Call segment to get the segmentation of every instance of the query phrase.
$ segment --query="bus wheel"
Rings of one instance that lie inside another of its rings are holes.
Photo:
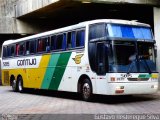
[[[16,80],[13,80],[12,83],[12,90],[15,92],[17,92],[17,85]]]
[[[24,91],[23,84],[23,80],[21,76],[19,77],[18,78],[18,90],[19,92],[23,92]]]
[[[87,79],[85,79],[82,85],[82,96],[83,100],[88,101],[90,101],[92,96],[92,89],[90,81]]]

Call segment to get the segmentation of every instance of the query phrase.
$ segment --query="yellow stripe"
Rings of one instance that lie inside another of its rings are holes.
[[[158,79],[158,74],[152,74],[151,78]]]
[[[10,81],[10,76],[13,75],[15,76],[15,79],[17,79],[17,76],[20,75],[22,76],[23,80],[23,86],[27,88],[41,88],[41,84],[42,84],[45,73],[50,59],[50,55],[48,54],[44,55],[42,57],[38,68],[21,69],[3,70],[2,71],[2,81],[3,85],[9,85]],[[5,72],[9,72],[8,79],[5,80],[4,74]]]
[[[37,88],[41,88],[41,83],[42,85],[43,80],[46,70],[47,67],[49,62],[50,56],[51,55],[43,55],[40,63],[39,67],[34,69],[30,69],[26,72],[28,72],[28,81],[29,79],[28,86],[26,87]]]

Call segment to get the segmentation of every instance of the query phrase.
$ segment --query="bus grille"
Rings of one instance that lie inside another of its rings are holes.
[[[4,74],[4,84],[10,85],[9,84],[9,71],[5,71]]]
[[[150,79],[148,78],[128,78],[129,81],[148,81]]]

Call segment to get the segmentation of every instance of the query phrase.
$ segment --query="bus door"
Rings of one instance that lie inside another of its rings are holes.
[[[107,90],[106,89],[105,87],[103,88],[102,86],[105,86],[102,84],[106,84],[106,74],[108,71],[108,51],[107,53],[108,49],[107,44],[103,43],[97,43],[96,48],[96,65],[97,71],[96,69],[97,76],[96,83],[97,93],[102,93]]]

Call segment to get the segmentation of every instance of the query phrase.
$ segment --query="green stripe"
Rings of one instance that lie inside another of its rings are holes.
[[[54,71],[51,81],[49,88],[50,89],[54,90],[58,90],[59,86],[63,76],[65,70],[68,63],[69,59],[71,55],[71,52],[67,53],[61,53],[59,58],[58,61],[58,62]]]
[[[42,89],[48,89],[50,85],[54,71],[55,71],[55,68],[58,62],[58,60],[60,56],[60,54],[53,54],[55,55],[51,55],[47,69],[44,77],[43,82],[41,86]]]
[[[141,74],[137,77],[140,78],[150,78],[152,76],[149,74]]]

